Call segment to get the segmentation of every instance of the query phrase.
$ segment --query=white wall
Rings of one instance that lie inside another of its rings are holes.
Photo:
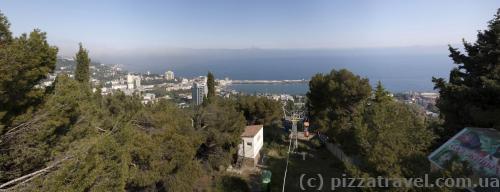
[[[240,147],[240,154],[238,155],[243,156],[248,158],[252,158],[254,157],[253,142],[253,138],[247,137],[243,137],[243,143],[239,145]],[[253,144],[252,145],[248,145],[249,142]],[[242,144],[244,147],[242,148]],[[244,153],[243,150],[241,150],[244,149]]]
[[[263,145],[263,129],[260,129],[258,133],[253,137],[243,137],[242,139],[243,143],[240,143],[239,146],[238,154],[241,156],[243,156],[249,158],[255,158],[259,153]],[[250,141],[251,145],[247,145]],[[242,146],[243,144],[244,146],[244,147]],[[244,150],[244,151],[242,150],[243,148]]]
[[[253,157],[251,158],[255,158],[259,153],[263,145],[263,129],[264,128],[260,129],[258,133],[257,133],[253,139]]]

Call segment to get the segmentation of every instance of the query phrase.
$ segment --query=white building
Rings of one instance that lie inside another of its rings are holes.
[[[143,96],[143,97],[142,103],[145,104],[150,103],[154,103],[156,100],[156,95],[152,93],[145,93]]]
[[[141,87],[141,77],[137,75],[128,74],[127,77],[127,89],[137,89]]]
[[[189,80],[185,78],[182,78],[181,82],[182,84],[186,84],[189,83]]]
[[[260,151],[263,145],[263,125],[253,125],[249,126],[246,126],[244,131],[242,135],[241,134],[242,141],[243,142],[239,144],[238,148],[238,155],[243,158],[243,164],[248,165],[254,166],[257,164],[260,157]]]
[[[123,91],[123,90],[127,89],[127,85],[123,85],[119,84],[117,85],[113,85],[112,84],[111,89],[117,90],[118,89]]]
[[[166,71],[164,75],[164,78],[167,80],[174,80],[175,76],[174,78],[174,72],[169,70],[170,71]]]
[[[155,86],[156,85],[142,85],[143,90],[148,91],[153,90]]]
[[[202,83],[193,83],[192,90],[192,100],[194,105],[199,105],[203,103],[203,101],[204,97],[206,97],[208,92],[208,88],[207,88],[206,84]]]
[[[227,77],[224,79],[216,80],[219,86],[226,86],[232,84],[232,81]]]

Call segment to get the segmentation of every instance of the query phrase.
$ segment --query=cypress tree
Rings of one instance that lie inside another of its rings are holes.
[[[389,92],[385,90],[385,89],[380,81],[378,81],[374,94],[375,100],[375,102],[382,103],[386,101],[391,100],[391,98],[389,96]]]
[[[79,50],[76,54],[75,58],[76,62],[75,79],[80,82],[85,84],[89,83],[90,76],[89,69],[90,59],[88,56],[88,52],[83,46],[81,42],[79,45]]]
[[[210,72],[208,72],[207,77],[207,88],[208,86],[207,100],[210,102],[214,100],[215,96],[215,84],[214,75]]]

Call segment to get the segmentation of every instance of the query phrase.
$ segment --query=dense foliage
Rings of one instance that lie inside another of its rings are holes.
[[[500,8],[494,19],[489,22],[488,29],[483,31],[478,32],[476,43],[469,43],[464,40],[463,44],[466,54],[463,53],[456,48],[449,46],[450,56],[457,66],[450,73],[448,82],[441,78],[438,79],[434,78],[435,88],[439,89],[440,95],[437,105],[445,122],[445,129],[438,133],[445,139],[449,138],[460,130],[465,127],[476,127],[495,128],[500,131],[500,26]]]
[[[315,114],[311,118],[311,124],[333,137],[333,141],[340,145],[341,149],[353,158],[351,162],[346,164],[349,174],[361,178],[375,177],[398,178],[422,177],[430,171],[430,164],[426,158],[432,144],[436,137],[422,113],[413,106],[394,100],[379,82],[374,91],[370,92],[371,88],[367,81],[360,78],[345,70],[341,70],[345,78],[331,77],[340,75],[336,70],[328,75],[317,75],[310,82],[311,86],[308,95],[309,102],[308,106],[311,114]],[[445,170],[431,174],[431,180],[440,176],[457,176],[465,167],[460,164],[452,164]],[[418,188],[365,188],[366,191],[418,191]],[[432,191],[446,191],[452,189],[440,188]],[[351,99],[345,99],[348,95]],[[430,189],[421,189],[425,191]]]
[[[3,45],[11,41],[12,39],[12,34],[9,29],[10,25],[10,24],[5,16],[1,13],[0,14],[0,45]]]
[[[46,34],[37,29],[28,34],[23,34],[18,37],[12,37],[9,28],[10,25],[5,16],[0,15],[0,108],[0,133],[4,133],[8,131],[5,127],[10,125],[15,116],[30,110],[41,103],[46,92],[36,86],[40,80],[46,77],[48,73],[53,72],[56,61],[57,48],[49,45],[46,39]]]
[[[248,124],[252,125],[253,124],[261,124],[268,127],[275,125],[280,125],[283,117],[282,102],[273,100],[264,97],[250,96],[238,96],[236,99],[236,107],[238,111],[242,111]]]
[[[16,126],[22,126],[11,134],[5,136],[1,147],[8,151],[2,154],[2,174],[2,182],[39,170],[50,167],[43,176],[35,178],[31,185],[21,186],[23,190],[64,191],[84,191],[88,190],[107,191],[150,189],[172,191],[189,191],[200,174],[200,166],[195,157],[202,136],[192,128],[189,116],[175,106],[163,101],[150,106],[143,106],[138,98],[117,94],[99,99],[85,91],[83,85],[74,80],[64,76],[59,76],[55,85],[54,92],[40,108],[34,112],[24,114],[19,117],[20,121]]]
[[[224,101],[219,98],[214,98],[210,104],[198,109],[195,115],[195,127],[203,134],[204,138],[203,144],[198,151],[197,157],[205,161],[209,166],[211,168],[218,170],[223,167],[235,162],[237,157],[235,157],[237,148],[241,141],[240,137],[244,130],[245,124],[245,120],[241,112],[237,111],[233,103]]]
[[[75,57],[77,65],[74,79],[64,74],[58,75],[52,86],[44,88],[37,85],[55,68],[57,48],[48,44],[45,33],[38,30],[14,38],[9,30],[10,24],[5,16],[0,13],[0,188],[22,191],[193,191],[202,177],[216,183],[209,186],[217,190],[235,190],[248,191],[248,185],[241,179],[233,177],[211,178],[236,160],[237,147],[246,124],[263,124],[267,129],[281,124],[282,103],[265,98],[249,96],[240,96],[234,99],[218,98],[215,93],[215,81],[212,73],[207,74],[208,97],[204,105],[189,109],[181,109],[165,100],[143,105],[138,95],[126,95],[121,92],[102,96],[99,87],[93,93],[89,87],[89,69],[90,57],[81,44]],[[450,57],[459,66],[451,71],[449,81],[442,79],[433,80],[440,92],[438,107],[444,119],[444,129],[430,128],[441,126],[428,124],[420,112],[408,105],[394,100],[384,88],[380,82],[373,92],[368,80],[345,70],[333,70],[328,74],[317,74],[309,81],[310,89],[307,95],[307,107],[312,126],[325,133],[354,159],[354,166],[347,165],[351,175],[359,177],[414,177],[421,176],[430,169],[426,156],[434,139],[445,140],[465,126],[492,127],[500,130],[500,10],[485,31],[479,32],[477,41],[473,44],[464,42],[466,55],[450,46]],[[468,170],[467,165],[452,163],[444,170],[431,176],[459,176]],[[401,188],[392,189],[385,190],[416,191],[420,189]],[[377,191],[382,189],[365,189]]]
[[[373,176],[383,176],[391,178],[398,177],[414,177],[428,171],[417,165],[418,161],[426,162],[427,150],[434,138],[432,131],[426,127],[424,117],[415,112],[409,105],[393,100],[379,82],[373,97],[369,100],[363,108],[360,116],[356,116],[353,120],[354,130],[354,137],[361,164],[364,168],[363,170]]]
[[[280,141],[283,136],[284,132],[282,128],[283,124],[282,120],[284,115],[283,112],[283,105],[281,101],[274,100],[264,97],[250,96],[242,95],[236,97],[235,101],[237,110],[243,112],[247,124],[250,125],[262,124],[264,127],[264,142],[271,142]]]
[[[328,74],[318,74],[314,75],[309,83],[310,90],[307,94],[308,103],[307,104],[309,115],[314,126],[318,128],[320,131],[324,132],[339,143],[346,146],[351,145],[353,130],[351,124],[352,118],[359,113],[358,109],[361,104],[369,98],[371,90],[368,79],[362,78],[345,69],[340,70],[333,70]]]
[[[189,109],[181,109],[168,101],[162,100],[152,104],[142,105],[139,95],[128,96],[121,92],[117,92],[110,95],[102,95],[98,86],[95,92],[89,90],[89,60],[88,51],[81,46],[75,57],[77,65],[74,79],[64,74],[58,75],[52,86],[45,88],[37,86],[55,67],[57,49],[47,43],[45,33],[36,30],[28,35],[23,34],[19,37],[10,37],[9,24],[3,14],[0,18],[0,56],[0,99],[0,189],[9,189],[23,191],[194,191],[199,178],[211,178],[212,170],[228,166],[234,157],[245,122],[243,115],[237,111],[233,102],[219,101],[214,97],[212,102],[193,111]]]

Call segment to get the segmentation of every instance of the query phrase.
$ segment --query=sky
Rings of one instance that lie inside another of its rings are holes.
[[[60,48],[60,54],[72,54],[76,51],[78,42],[82,42],[95,55],[146,53],[192,49],[246,49],[250,48],[271,49],[322,49],[326,48],[343,49],[425,46],[441,46],[449,44],[459,44],[462,38],[474,41],[478,30],[485,29],[488,21],[492,18],[500,4],[499,0],[422,0],[414,1],[392,0],[205,0],[140,0],[50,0],[0,0],[0,11],[6,15],[11,23],[11,30],[17,35],[39,28],[47,33],[49,41]]]

